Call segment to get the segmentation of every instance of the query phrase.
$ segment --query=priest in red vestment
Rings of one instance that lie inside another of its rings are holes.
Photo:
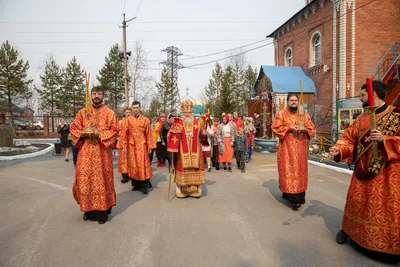
[[[125,183],[129,182],[128,168],[127,161],[127,150],[125,149],[119,149],[118,156],[118,172],[121,173],[122,177],[121,183]],[[126,131],[128,119],[132,112],[132,108],[128,107],[124,109],[124,118],[119,121],[119,131],[122,132]],[[117,146],[118,148],[118,143]]]
[[[384,101],[387,87],[381,82],[374,80],[372,86],[374,99],[376,127],[372,127],[370,114],[368,110],[357,118],[346,130],[337,142],[335,146],[330,148],[331,153],[336,161],[341,161],[346,159],[349,165],[355,162],[355,166],[348,191],[341,230],[336,236],[338,244],[344,244],[349,237],[361,246],[367,249],[388,254],[400,255],[400,108],[387,105]],[[360,97],[366,109],[369,105],[365,83],[360,92]]]
[[[279,142],[277,159],[278,161],[279,183],[280,189],[283,193],[282,197],[292,203],[292,209],[298,209],[305,201],[305,194],[308,184],[308,169],[307,142],[315,132],[315,127],[306,111],[298,111],[298,98],[296,94],[288,94],[287,101],[287,108],[276,113],[272,128],[273,132],[279,137]]]
[[[182,118],[175,118],[170,128],[167,139],[168,141],[167,147],[169,152],[173,153],[174,162],[171,166],[170,171],[175,171],[176,192],[177,198],[191,197],[198,198],[202,196],[202,192],[200,185],[205,184],[204,160],[202,154],[202,150],[200,142],[202,135],[206,135],[206,132],[204,131],[200,121],[193,116],[193,103],[188,100],[181,102]]]
[[[148,194],[148,188],[152,187],[150,180],[153,176],[149,155],[154,148],[156,148],[156,144],[153,135],[149,119],[144,116],[141,112],[140,102],[134,101],[132,104],[133,115],[128,118],[126,130],[120,133],[121,143],[120,141],[117,148],[127,149],[128,174],[131,179],[132,187],[132,191],[140,190],[144,194]]]
[[[112,150],[111,146],[114,142],[118,134],[118,120],[116,114],[103,103],[104,93],[102,87],[93,87],[91,91],[92,104],[78,112],[73,123],[71,124],[70,131],[75,146],[79,148],[75,179],[73,187],[73,195],[75,199],[80,206],[80,210],[84,212],[83,219],[97,221],[101,224],[106,222],[111,211],[112,206],[116,206],[116,195],[114,187],[114,182],[112,156]]]

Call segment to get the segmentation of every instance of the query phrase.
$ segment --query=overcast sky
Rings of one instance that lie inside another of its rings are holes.
[[[104,58],[113,44],[122,42],[122,30],[118,28],[122,18],[122,13],[125,12],[127,19],[133,17],[136,12],[137,19],[129,23],[127,30],[128,50],[132,50],[136,40],[142,40],[147,53],[148,65],[148,74],[159,80],[161,70],[159,62],[166,59],[166,54],[160,51],[169,46],[177,46],[184,55],[180,57],[181,63],[185,66],[221,59],[228,54],[192,59],[187,58],[218,52],[263,40],[269,34],[304,6],[304,0],[266,0],[262,1],[248,0],[130,0],[35,0],[0,0],[0,42],[7,40],[19,49],[23,58],[29,61],[31,67],[29,72],[36,85],[40,83],[39,77],[43,63],[51,53],[59,64],[63,66],[75,55],[82,67],[94,77],[104,63]],[[186,93],[185,89],[189,87],[189,95],[198,100],[200,93],[207,84],[215,63],[202,66],[180,70],[178,83],[182,97]],[[274,65],[273,44],[247,53],[247,58],[252,66],[259,68],[261,64]],[[258,44],[244,48],[246,50],[271,42],[270,39]]]

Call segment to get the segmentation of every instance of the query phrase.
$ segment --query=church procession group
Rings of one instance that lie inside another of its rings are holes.
[[[176,184],[175,193],[178,198],[192,197],[197,198],[202,196],[201,186],[206,182],[205,175],[214,167],[221,172],[232,172],[232,160],[235,156],[238,169],[245,173],[245,166],[251,159],[254,136],[259,126],[257,121],[249,118],[244,122],[237,118],[237,114],[230,115],[195,117],[193,113],[193,103],[188,100],[181,102],[181,114],[160,114],[158,122],[154,125],[140,112],[140,102],[134,101],[131,107],[125,109],[125,118],[118,121],[116,114],[103,103],[105,91],[100,87],[93,87],[91,91],[91,104],[78,112],[70,128],[74,146],[78,149],[78,156],[75,179],[73,186],[73,195],[80,207],[84,220],[97,221],[104,224],[116,203],[116,194],[114,184],[112,147],[117,139],[118,157],[118,170],[122,175],[121,183],[131,182],[132,190],[147,194],[151,184],[152,173],[151,162],[155,151],[159,167],[165,167],[167,161],[171,178]],[[349,238],[366,249],[386,254],[400,255],[400,109],[384,103],[386,86],[377,80],[366,84],[361,88],[360,99],[364,108],[374,110],[375,126],[369,112],[363,112],[344,133],[330,151],[335,161],[347,161],[349,165],[355,165],[349,188],[343,216],[342,228],[335,238],[338,243],[343,244]],[[279,139],[277,158],[279,177],[279,186],[283,198],[290,202],[293,210],[297,210],[304,203],[308,182],[307,142],[315,132],[315,127],[308,113],[298,107],[300,102],[296,94],[288,94],[286,108],[276,113],[271,129]]]

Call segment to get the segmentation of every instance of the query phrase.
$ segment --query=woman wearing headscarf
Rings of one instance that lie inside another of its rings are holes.
[[[236,134],[236,128],[234,124],[230,123],[229,117],[230,116],[226,115],[221,119],[223,123],[219,126],[218,135],[219,158],[219,162],[222,162],[224,170],[228,170],[230,173],[232,170],[231,165],[234,151],[233,146],[234,138]],[[226,165],[228,165],[228,169],[227,167]]]

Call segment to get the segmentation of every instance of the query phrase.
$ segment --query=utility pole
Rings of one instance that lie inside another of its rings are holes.
[[[127,22],[134,20],[137,17],[132,18],[127,21],[125,21],[125,13],[123,13],[123,20],[121,28],[123,29],[123,50],[124,70],[124,76],[125,96],[125,107],[128,107],[129,105],[128,79],[127,70],[127,49],[126,32]],[[130,51],[128,54],[130,55]]]

